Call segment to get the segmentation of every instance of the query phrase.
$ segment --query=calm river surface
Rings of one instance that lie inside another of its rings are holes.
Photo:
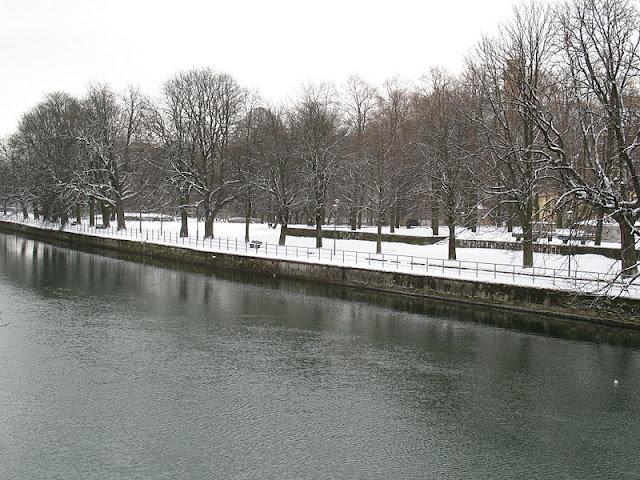
[[[315,479],[517,479],[640,479],[640,350],[632,345],[621,346],[506,329],[478,322],[476,313],[468,309],[433,312],[409,303],[302,283],[188,271],[66,249],[0,233],[0,325],[0,372],[0,479],[166,479],[170,478]]]

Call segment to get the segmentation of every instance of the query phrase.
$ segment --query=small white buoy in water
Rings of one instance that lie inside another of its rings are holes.
[[[614,386],[615,386],[617,387],[619,383],[617,379],[614,379]]]

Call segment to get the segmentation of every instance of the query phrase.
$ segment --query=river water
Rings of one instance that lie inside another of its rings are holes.
[[[0,331],[0,479],[167,479],[171,478],[314,479],[517,479],[610,479],[640,478],[640,350],[623,334],[613,333],[614,344],[597,341],[601,333],[584,333],[583,329],[463,308],[432,307],[411,301],[304,283],[180,269],[62,248],[15,236],[0,234]]]

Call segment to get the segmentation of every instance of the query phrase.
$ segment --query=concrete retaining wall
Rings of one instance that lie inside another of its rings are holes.
[[[270,276],[312,281],[349,287],[366,289],[448,301],[461,304],[492,306],[500,309],[535,313],[605,325],[640,329],[640,300],[619,300],[601,299],[588,295],[576,295],[549,289],[512,285],[485,283],[467,280],[423,276],[394,272],[382,272],[356,268],[306,263],[299,261],[263,258],[193,250],[176,246],[157,245],[124,239],[114,239],[82,235],[60,231],[43,230],[30,226],[0,221],[0,231],[17,233],[45,241],[57,241],[73,247],[106,249],[201,266],[247,272]]]

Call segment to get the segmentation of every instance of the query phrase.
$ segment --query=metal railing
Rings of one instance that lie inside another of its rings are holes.
[[[328,248],[316,248],[294,245],[280,245],[263,241],[257,249],[243,239],[216,236],[212,238],[194,237],[180,237],[178,233],[166,230],[129,228],[122,230],[112,228],[91,227],[85,222],[80,224],[68,223],[63,227],[58,223],[32,219],[23,219],[18,215],[0,215],[0,219],[42,228],[89,235],[176,246],[214,252],[224,252],[261,257],[289,259],[306,262],[350,266],[375,270],[406,272],[416,274],[480,280],[511,284],[536,285],[572,290],[579,289],[594,292],[609,290],[615,285],[617,291],[623,289],[640,296],[640,283],[629,284],[627,279],[614,272],[600,272],[539,266],[526,268],[512,264],[503,264],[475,261],[453,260],[398,254],[376,254],[369,252]]]

